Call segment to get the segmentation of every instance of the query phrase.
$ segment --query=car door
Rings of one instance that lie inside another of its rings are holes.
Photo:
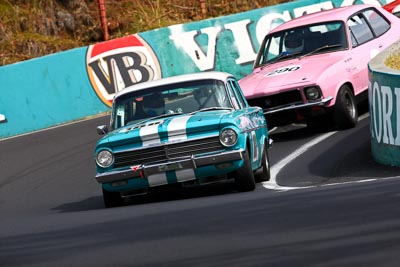
[[[350,35],[352,49],[351,52],[351,60],[349,69],[347,70],[352,72],[355,81],[358,81],[354,85],[355,96],[368,89],[368,62],[390,44],[390,37],[389,33],[390,25],[387,19],[373,8],[368,8],[359,13],[354,15],[348,19],[347,23]]]
[[[377,52],[380,52],[386,48],[392,43],[394,42],[393,36],[391,33],[391,26],[389,21],[381,14],[374,9],[368,9],[363,12],[363,14],[370,26],[374,35],[373,45]]]

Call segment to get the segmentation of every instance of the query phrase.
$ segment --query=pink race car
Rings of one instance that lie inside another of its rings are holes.
[[[345,7],[336,8],[302,16],[282,24],[270,32],[263,40],[254,64],[252,73],[239,81],[241,87],[250,105],[262,107],[267,120],[269,128],[299,122],[314,125],[322,120],[332,122],[338,129],[352,128],[357,124],[358,116],[357,102],[368,99],[368,62],[381,51],[400,38],[400,20],[396,17],[382,8],[371,5],[354,5]]]

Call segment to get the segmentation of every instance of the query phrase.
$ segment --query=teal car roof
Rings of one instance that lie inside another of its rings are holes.
[[[127,87],[116,94],[114,98],[117,98],[123,95],[127,94],[131,92],[154,87],[171,84],[189,81],[203,80],[208,79],[220,80],[225,82],[229,78],[233,78],[235,77],[231,74],[225,72],[211,71],[206,72],[200,72],[196,73],[186,74],[159,79],[140,83]]]

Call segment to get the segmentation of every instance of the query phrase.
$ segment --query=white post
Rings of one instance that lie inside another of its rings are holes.
[[[6,119],[5,115],[1,114],[0,115],[0,123],[6,122]]]

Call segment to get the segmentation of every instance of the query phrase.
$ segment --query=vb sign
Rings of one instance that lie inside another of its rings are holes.
[[[108,41],[89,46],[87,51],[86,60],[87,71],[90,82],[94,89],[97,95],[106,106],[111,106],[114,95],[119,91],[134,84],[162,78],[161,77],[161,71],[159,62],[155,54],[149,45],[138,35],[129,36]]]

